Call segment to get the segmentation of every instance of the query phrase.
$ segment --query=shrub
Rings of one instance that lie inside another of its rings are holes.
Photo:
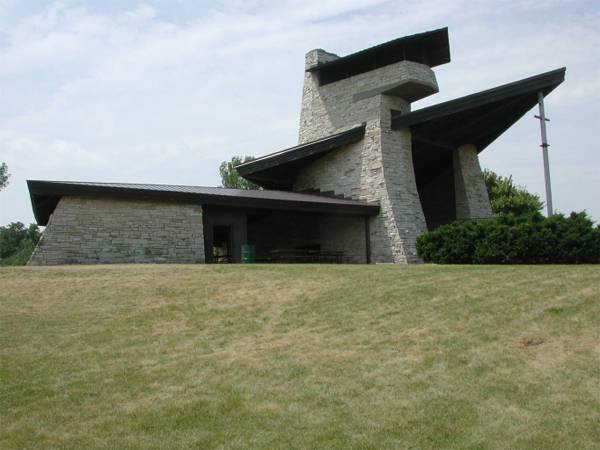
[[[469,264],[473,262],[472,258],[475,250],[475,245],[481,237],[482,228],[480,222],[465,222],[439,226],[433,231],[420,236],[417,242],[417,249],[421,258],[428,262]]]
[[[569,264],[586,263],[600,263],[600,231],[587,216],[585,212],[573,213],[568,217],[559,214],[549,218],[535,216],[527,220],[509,214],[485,221],[459,222],[442,226],[419,237],[416,250],[425,262],[464,264],[520,264],[565,263]]]

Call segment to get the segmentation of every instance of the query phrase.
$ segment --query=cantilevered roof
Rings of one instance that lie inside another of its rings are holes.
[[[480,152],[489,145],[537,104],[539,91],[547,95],[564,81],[565,67],[552,71],[470,95],[404,114],[394,116],[392,120],[392,128],[397,129],[407,127],[411,128],[414,167],[418,184],[426,184],[443,170],[452,164],[452,150],[463,144],[474,144]]]
[[[351,215],[376,215],[379,211],[379,205],[342,198],[292,192],[271,190],[247,190],[212,187],[169,185],[117,183],[104,183],[61,181],[27,180],[34,213],[38,225],[46,225],[61,196],[96,196],[116,198],[130,198],[164,200],[199,203],[198,204],[256,209],[281,210],[304,212],[320,212]]]
[[[307,69],[307,71],[318,73],[320,85],[323,85],[405,60],[424,64],[433,67],[450,62],[450,53],[447,27],[435,30],[403,37],[330,61],[319,64]]]
[[[237,166],[236,169],[241,176],[266,188],[277,188],[290,189],[293,182],[293,175],[302,167],[329,152],[344,145],[360,141],[364,137],[366,124],[364,123],[324,138],[266,155],[246,163]]]
[[[456,99],[404,114],[396,114],[392,120],[392,129],[410,127],[414,141],[424,142],[434,146],[453,149],[462,144],[475,144],[480,152],[485,148],[538,103],[538,93],[542,92],[546,96],[565,80],[565,67]]]

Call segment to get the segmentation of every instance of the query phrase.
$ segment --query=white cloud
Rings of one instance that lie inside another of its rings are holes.
[[[349,1],[223,2],[201,7],[194,2],[148,2],[112,8],[90,2],[54,2],[40,10],[17,16],[14,4],[0,2],[0,11],[16,20],[0,23],[0,160],[6,161],[13,174],[11,186],[0,194],[0,224],[15,220],[32,221],[25,178],[131,181],[214,185],[218,183],[217,169],[219,162],[235,154],[262,154],[296,143],[304,53],[317,46],[343,55],[403,35],[449,25],[453,63],[436,68],[441,93],[418,104],[417,108],[567,64],[567,82],[548,99],[554,182],[557,208],[567,211],[586,207],[599,219],[600,209],[595,204],[599,186],[589,167],[598,167],[600,159],[592,150],[591,132],[598,106],[600,65],[597,58],[599,9],[591,2],[585,14],[580,14],[581,4],[557,1],[447,2],[355,0]],[[537,148],[539,138],[532,118],[526,118],[481,155],[483,163],[502,173],[513,173],[517,181],[543,194],[543,181]]]

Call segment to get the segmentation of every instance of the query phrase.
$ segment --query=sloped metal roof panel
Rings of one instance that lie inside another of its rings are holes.
[[[34,214],[39,225],[45,225],[61,197],[67,195],[76,196],[102,196],[106,197],[151,199],[198,203],[204,205],[226,206],[241,208],[248,208],[358,215],[376,215],[379,211],[379,205],[350,199],[295,192],[271,190],[248,190],[213,187],[153,184],[60,181],[35,180],[27,180]]]

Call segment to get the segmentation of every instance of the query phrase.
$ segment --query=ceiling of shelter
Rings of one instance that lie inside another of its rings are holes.
[[[409,127],[412,135],[413,157],[417,178],[421,184],[434,177],[452,162],[452,151],[463,144],[474,144],[480,153],[538,103],[538,93],[542,92],[545,97],[564,80],[565,68],[556,70],[498,87],[418,110],[407,114],[393,112],[392,128],[397,129]]]

